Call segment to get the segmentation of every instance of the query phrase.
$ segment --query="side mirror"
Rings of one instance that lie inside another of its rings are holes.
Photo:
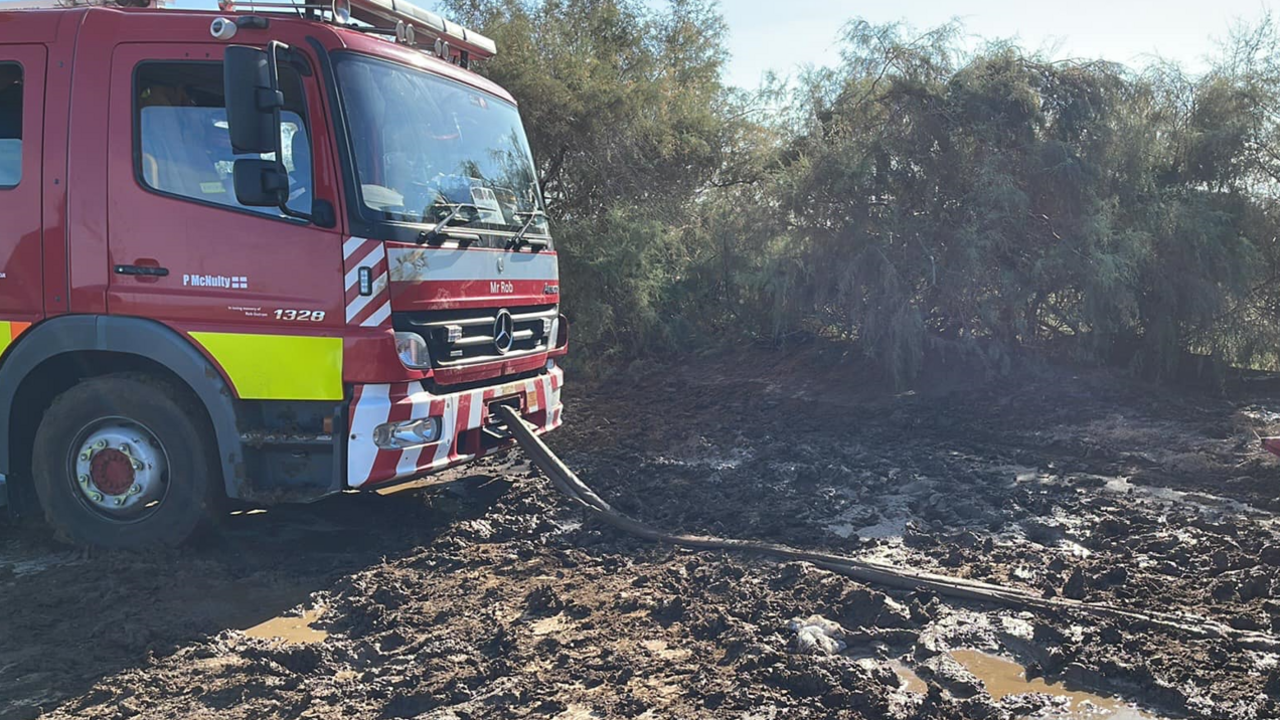
[[[313,222],[329,228],[333,225],[331,210],[312,214],[295,211],[288,207],[289,179],[283,160],[281,110],[284,106],[284,96],[279,83],[278,56],[289,51],[289,46],[273,40],[266,50],[245,46],[229,46],[224,54],[224,91],[229,136],[233,152],[240,154],[273,154],[273,160],[250,158],[236,159],[233,170],[234,186],[238,203],[250,207],[277,207],[284,215]]]
[[[233,168],[233,182],[237,201],[242,205],[252,207],[276,207],[287,203],[289,182],[287,173],[282,172],[276,161],[250,158],[244,158],[235,160]]]
[[[233,152],[259,154],[278,152],[280,141],[280,109],[284,103],[273,56],[275,49],[274,42],[270,52],[247,46],[231,46],[226,49],[224,61],[224,79],[227,119]]]

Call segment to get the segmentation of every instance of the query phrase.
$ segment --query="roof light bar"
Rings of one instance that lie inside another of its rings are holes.
[[[406,27],[412,28],[421,42],[434,44],[438,53],[442,45],[434,43],[438,39],[447,47],[478,59],[491,57],[497,54],[496,45],[492,39],[445,19],[438,15],[403,0],[349,0],[350,17],[377,27],[395,27],[397,23],[404,23]]]
[[[422,48],[452,62],[466,66],[471,59],[484,59],[496,55],[497,49],[493,40],[404,0],[307,0],[298,3],[288,0],[218,0],[219,7],[225,12],[265,10],[283,12],[310,12],[314,20],[324,18],[341,25],[347,25],[353,20],[395,37],[399,43]],[[116,0],[123,2],[165,2],[168,0]],[[74,2],[79,0],[33,0],[41,2]]]

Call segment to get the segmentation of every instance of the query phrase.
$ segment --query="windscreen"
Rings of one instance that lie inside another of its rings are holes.
[[[528,222],[527,236],[545,235],[547,230],[528,143],[515,105],[453,81],[399,64],[347,53],[336,64],[359,181],[364,214],[372,219],[431,224],[450,217],[450,224],[470,230],[517,232]]]

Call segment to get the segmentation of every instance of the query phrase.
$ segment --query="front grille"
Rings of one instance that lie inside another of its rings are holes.
[[[521,307],[407,312],[393,312],[393,323],[395,330],[416,332],[426,341],[434,368],[451,367],[516,358],[548,350],[553,339],[549,337],[551,323],[558,315],[558,307],[554,304]],[[502,309],[512,317],[512,335],[511,348],[504,353],[499,351],[494,338],[495,324]],[[451,332],[455,339],[450,339]]]

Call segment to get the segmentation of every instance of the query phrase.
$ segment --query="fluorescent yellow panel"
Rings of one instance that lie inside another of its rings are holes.
[[[343,396],[342,375],[342,339],[334,337],[292,336],[230,333],[194,332],[190,334],[220,363],[241,399],[296,400],[341,400]]]
[[[21,334],[27,330],[33,324],[29,322],[9,321],[0,321],[0,353],[3,353],[17,338]]]

